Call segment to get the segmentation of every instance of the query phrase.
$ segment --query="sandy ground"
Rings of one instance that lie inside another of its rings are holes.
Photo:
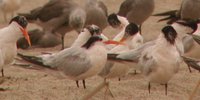
[[[38,70],[26,69],[15,66],[5,67],[5,74],[6,78],[2,81],[1,77],[0,92],[0,100],[80,100],[82,97],[90,92],[98,85],[104,80],[97,76],[92,77],[86,80],[87,89],[83,89],[83,87],[77,88],[75,82],[66,78],[61,78],[57,76],[56,72],[52,72],[45,70]],[[152,84],[151,94],[148,93],[147,84],[148,84],[144,77],[140,74],[136,75],[131,74],[125,77],[120,81],[116,78],[110,80],[110,88],[114,95],[114,98],[110,97],[109,96],[109,100],[187,100],[194,87],[199,79],[200,73],[194,70],[190,74],[185,64],[182,64],[179,71],[169,82],[168,95],[165,95],[164,86],[156,84]],[[162,23],[155,23],[159,19],[155,17],[151,17],[144,23],[143,30],[143,35],[146,41],[148,41],[156,38],[159,33],[161,28],[166,24]],[[156,5],[154,13],[168,10],[177,9],[180,7],[181,0],[155,0],[155,5]],[[36,7],[40,6],[47,2],[47,0],[23,0],[23,4],[21,8],[18,12],[27,12],[32,9]],[[117,12],[120,4],[124,0],[103,0],[106,4],[110,12],[108,13]],[[42,51],[48,51],[53,52],[59,50],[61,46],[59,46],[52,48],[34,48],[27,50],[19,50],[19,52],[28,53],[39,53]],[[66,47],[69,47],[70,45],[77,36],[76,32],[71,32],[66,35]],[[198,45],[195,45],[191,51],[187,55],[198,58],[200,58],[200,53],[198,53],[199,47]],[[100,90],[91,100],[104,100],[104,95],[105,89]],[[104,32],[107,36],[111,38],[115,35],[116,31],[108,27]],[[195,100],[200,100],[200,89],[198,89],[198,92],[195,97]],[[7,25],[3,20],[2,16],[0,16],[1,27]],[[29,30],[37,27],[34,25],[29,25]],[[81,3],[85,0],[75,0]]]

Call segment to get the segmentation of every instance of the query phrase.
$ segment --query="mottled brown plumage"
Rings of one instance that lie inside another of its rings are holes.
[[[98,0],[87,0],[85,5],[85,9],[87,16],[86,20],[86,24],[84,25],[89,25],[93,24],[98,26],[102,29],[106,28],[108,23],[107,22],[107,14],[108,16],[107,12],[107,8],[106,6],[102,1]]]
[[[122,3],[118,12],[118,15],[125,17],[129,20],[129,22],[135,23],[139,25],[140,25],[153,13],[154,7],[154,0],[126,0],[123,2]]]

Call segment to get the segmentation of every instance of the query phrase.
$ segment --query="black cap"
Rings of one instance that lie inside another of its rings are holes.
[[[166,40],[172,44],[176,43],[175,42],[176,36],[177,38],[177,33],[175,29],[171,26],[165,26],[162,30],[162,31],[164,34]]]
[[[138,26],[134,23],[130,23],[126,26],[125,31],[126,32],[130,34],[128,35],[134,35],[139,32],[139,30]]]
[[[9,23],[9,24],[13,22],[14,21],[18,23],[21,27],[26,28],[28,24],[28,23],[27,19],[23,16],[17,16],[13,18],[12,18]]]

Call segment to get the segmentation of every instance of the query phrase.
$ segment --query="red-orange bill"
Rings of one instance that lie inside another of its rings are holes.
[[[27,29],[20,28],[20,29],[22,32],[29,45],[30,47],[31,45],[30,38],[27,31],[25,30]]]
[[[124,43],[116,41],[109,40],[104,42],[106,44],[111,44],[122,45],[126,45]]]

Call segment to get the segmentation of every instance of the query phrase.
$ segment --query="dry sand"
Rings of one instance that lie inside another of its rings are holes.
[[[51,72],[44,70],[38,70],[26,69],[15,66],[12,66],[5,68],[5,77],[4,81],[0,85],[0,100],[79,100],[85,95],[92,91],[92,90],[104,80],[97,76],[93,77],[86,80],[87,89],[83,89],[83,87],[77,88],[75,82],[66,78],[59,78],[54,74],[58,72]],[[169,82],[168,94],[166,97],[164,90],[164,86],[156,84],[152,84],[151,94],[148,93],[147,84],[148,84],[144,77],[140,74],[136,75],[129,75],[125,77],[119,82],[118,79],[114,79],[110,80],[110,88],[114,95],[114,98],[110,97],[109,96],[109,100],[187,100],[194,87],[195,87],[197,82],[200,78],[200,73],[194,70],[190,74],[185,64],[182,64],[179,71]],[[151,40],[156,38],[160,31],[159,31],[166,23],[157,23],[158,18],[154,17],[150,17],[144,24],[143,29],[143,35],[146,41]],[[169,10],[178,9],[180,6],[181,0],[155,0],[155,5],[156,5],[154,13]],[[32,9],[36,7],[40,6],[47,2],[47,0],[22,0],[23,4],[21,8],[18,12],[27,12]],[[116,12],[118,11],[119,6],[123,0],[103,0],[106,4],[109,10],[109,13]],[[59,50],[61,46],[59,46],[52,48],[47,48],[43,49],[39,48],[26,50],[19,50],[20,52],[27,53],[39,53],[42,51],[49,51],[51,52]],[[71,32],[66,35],[66,47],[70,46],[70,45],[77,36],[76,32]],[[193,49],[187,55],[198,58],[200,58],[200,54],[198,51],[200,46],[195,45]],[[104,100],[104,95],[105,89],[103,89],[95,95],[91,100]],[[112,37],[115,35],[116,31],[108,27],[104,32],[107,36]],[[199,88],[194,100],[200,100],[200,88]],[[0,18],[1,26],[6,26],[1,15]],[[36,27],[35,25],[29,25],[29,29],[32,29]],[[75,0],[78,2],[83,2],[83,0]],[[5,91],[1,90],[5,88]],[[0,81],[2,81],[2,77]]]

